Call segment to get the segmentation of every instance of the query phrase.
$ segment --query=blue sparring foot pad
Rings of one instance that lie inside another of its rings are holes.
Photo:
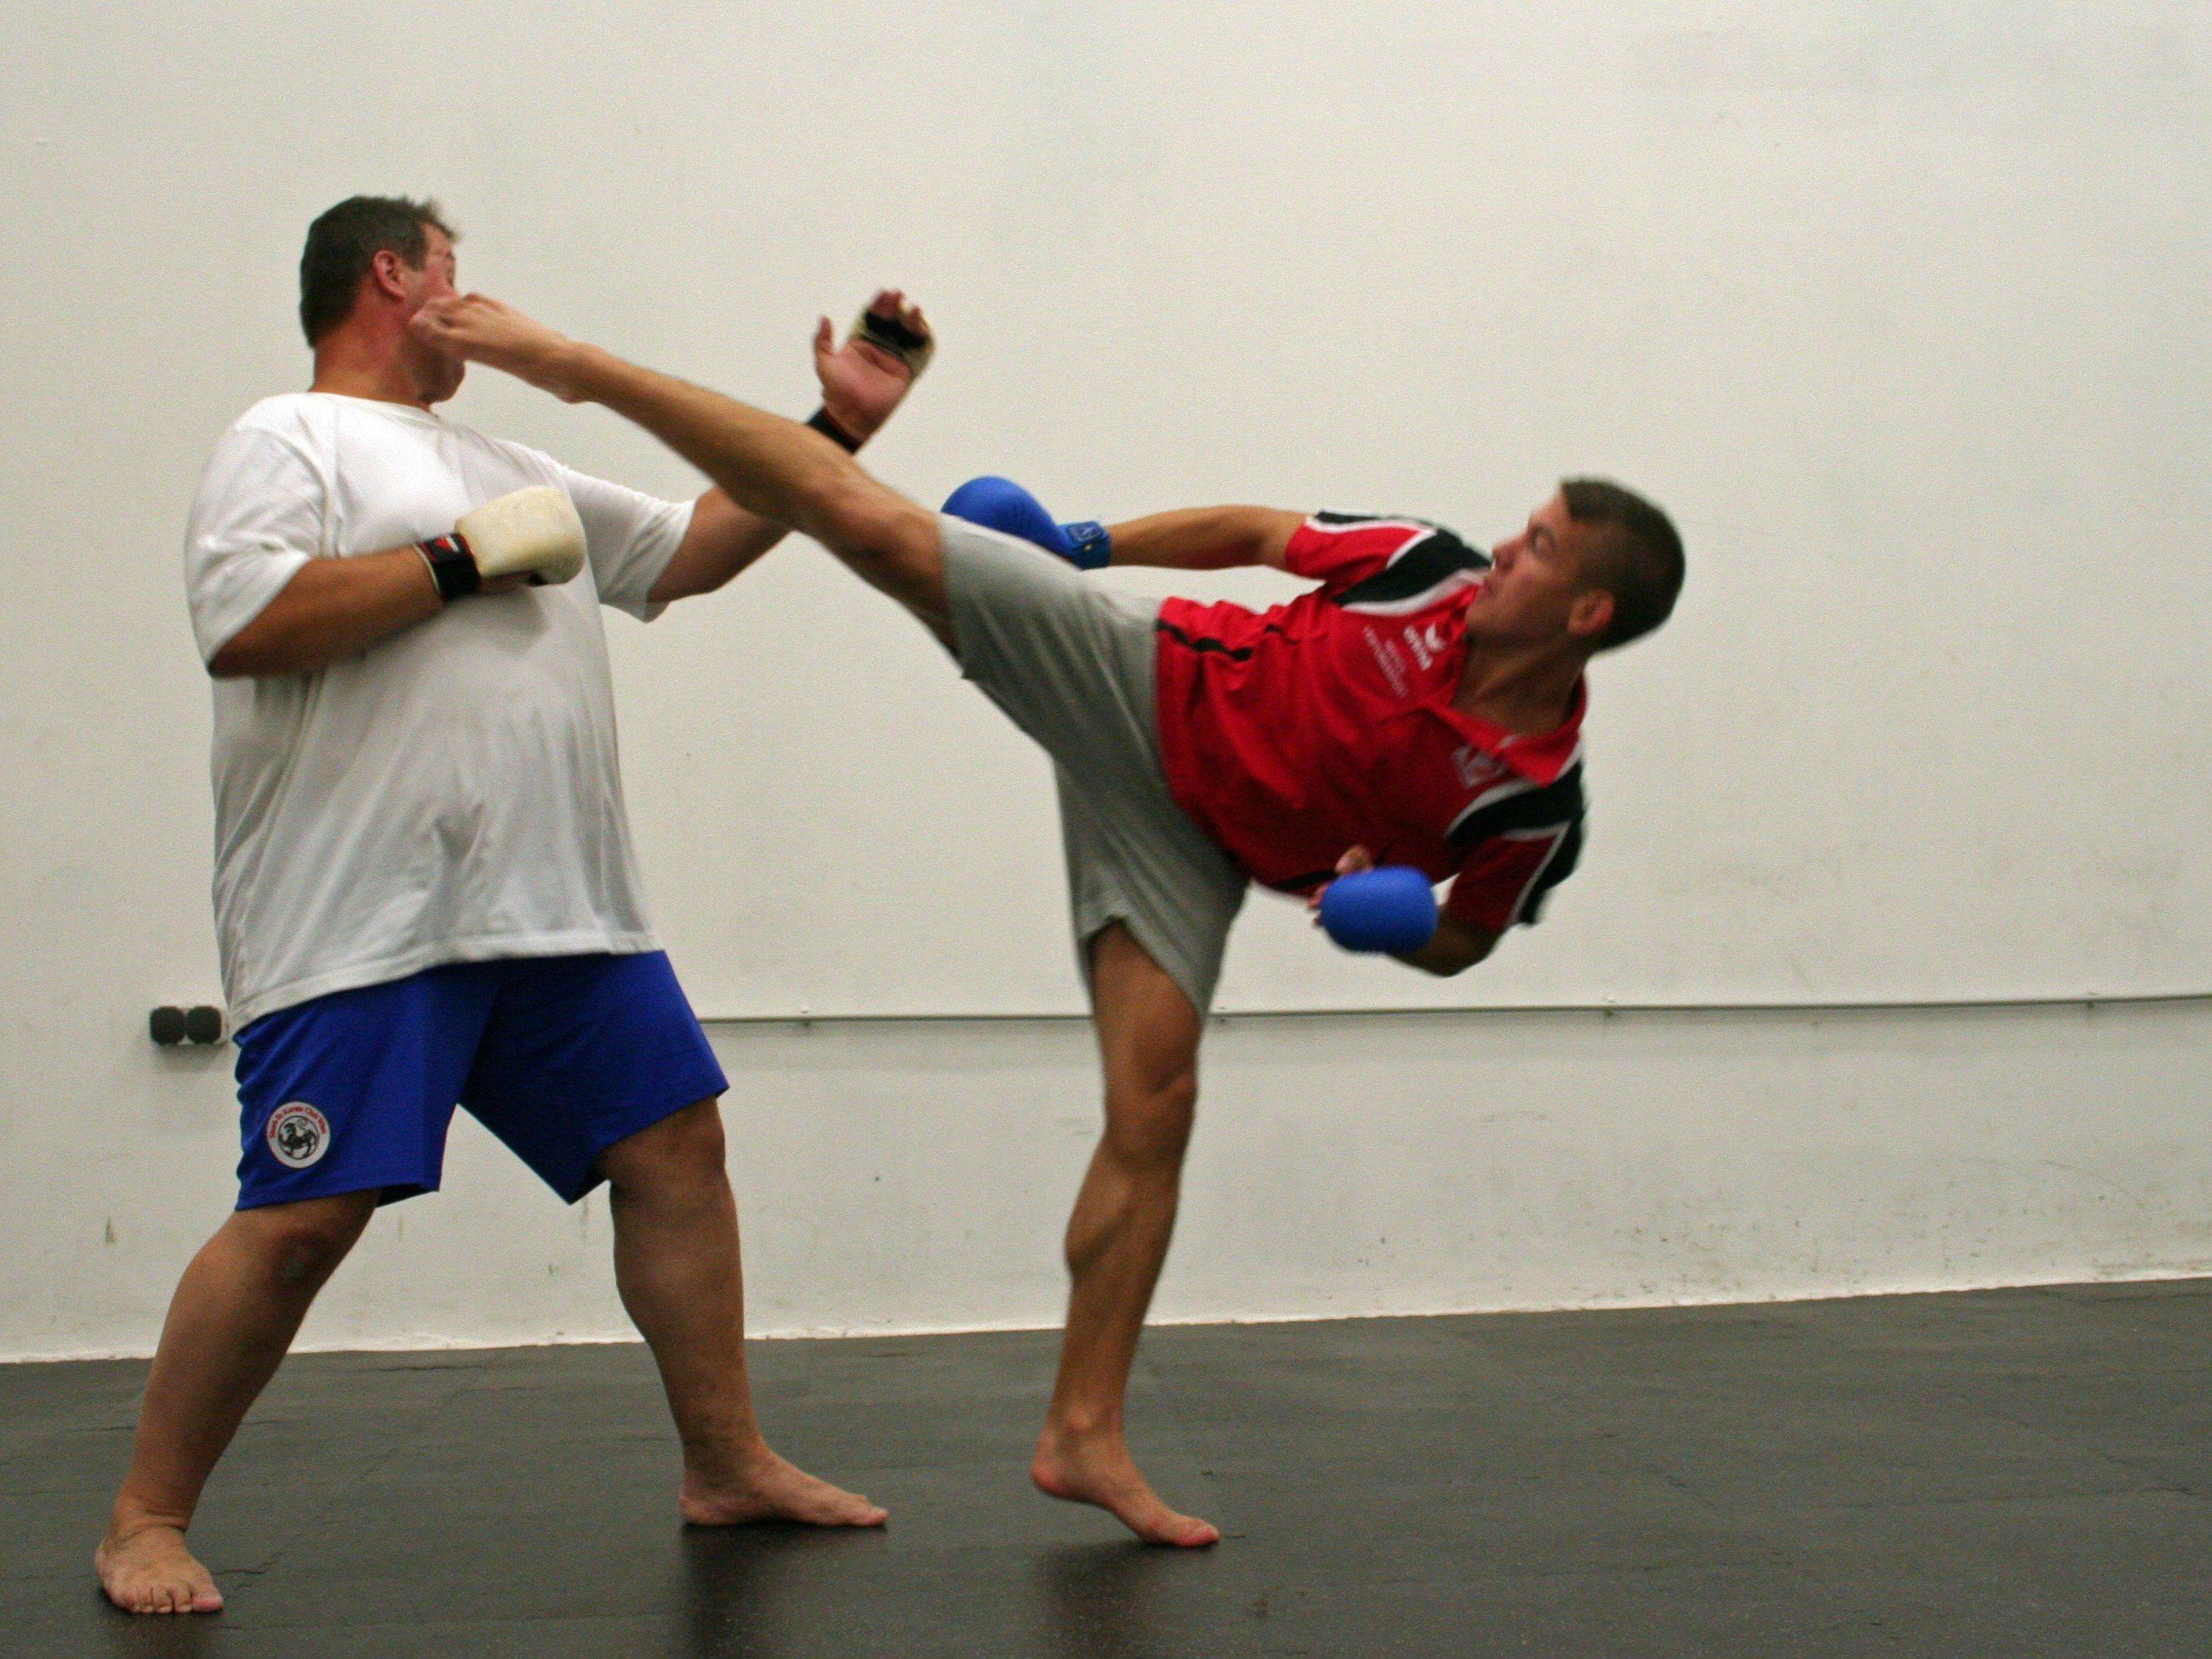
[[[1025,489],[1006,477],[988,475],[971,479],[955,489],[941,508],[947,514],[1024,539],[1066,559],[1073,556],[1068,538],[1042,505]]]

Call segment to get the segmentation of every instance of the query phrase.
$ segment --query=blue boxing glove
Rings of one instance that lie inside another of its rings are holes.
[[[963,483],[945,501],[942,510],[950,515],[1026,540],[1086,570],[1103,568],[1110,557],[1110,541],[1102,524],[1088,522],[1063,526],[1054,522],[1042,504],[1027,489],[1006,477],[987,475]]]
[[[1418,869],[1406,866],[1385,866],[1337,878],[1322,890],[1318,913],[1323,928],[1341,948],[1355,951],[1401,954],[1418,949],[1432,939],[1438,923],[1438,908],[1428,876]]]

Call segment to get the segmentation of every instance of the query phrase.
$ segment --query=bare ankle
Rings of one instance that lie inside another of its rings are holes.
[[[1122,1413],[1119,1409],[1081,1407],[1054,1410],[1049,1413],[1043,1432],[1048,1439],[1060,1443],[1087,1443],[1121,1439],[1122,1431]]]
[[[187,1528],[191,1517],[189,1512],[176,1512],[138,1505],[118,1498],[112,1511],[107,1533],[109,1540],[120,1543],[147,1531],[161,1528],[173,1529],[181,1534]]]
[[[685,1447],[683,1464],[687,1480],[714,1489],[748,1486],[782,1462],[762,1437],[757,1435],[735,1443]]]

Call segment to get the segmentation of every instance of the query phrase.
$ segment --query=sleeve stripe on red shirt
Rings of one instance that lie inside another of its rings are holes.
[[[1473,550],[1449,530],[1425,524],[1413,524],[1407,542],[1391,555],[1382,569],[1334,596],[1341,607],[1369,614],[1402,615],[1423,610],[1479,581],[1491,563],[1487,556]]]
[[[1551,831],[1577,822],[1584,811],[1579,763],[1544,786],[1520,777],[1507,781],[1477,796],[1449,828],[1446,838],[1455,845],[1468,848],[1492,836],[1534,831]]]
[[[1452,843],[1466,851],[1448,908],[1463,919],[1498,930],[1536,921],[1547,892],[1572,872],[1580,857],[1584,808],[1577,763],[1547,786],[1522,779],[1510,780],[1482,793],[1462,814],[1448,835]]]
[[[1488,932],[1501,933],[1516,926],[1535,923],[1549,891],[1573,872],[1582,845],[1582,823],[1577,819],[1492,836],[1472,848],[1454,881],[1443,908],[1460,921]]]
[[[1571,874],[1579,854],[1581,832],[1578,819],[1550,830],[1515,834],[1506,838],[1516,840],[1533,840],[1549,835],[1556,837],[1514,904],[1511,915],[1515,924],[1535,922],[1547,892]]]
[[[1324,510],[1310,514],[1309,523],[1323,532],[1367,531],[1390,528],[1404,529],[1410,532],[1428,530],[1434,527],[1427,521],[1408,517],[1362,514]]]

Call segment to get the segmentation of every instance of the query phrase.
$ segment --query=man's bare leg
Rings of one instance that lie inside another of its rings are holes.
[[[817,432],[696,386],[623,361],[596,347],[571,340],[483,295],[471,295],[425,306],[410,325],[418,338],[462,358],[501,368],[567,400],[597,402],[638,424],[696,466],[746,509],[823,543],[867,580],[896,598],[949,644],[951,623],[936,515],[873,479],[839,447]]]
[[[599,1165],[611,1182],[617,1280],[624,1305],[655,1355],[682,1445],[684,1470],[678,1505],[685,1521],[707,1526],[782,1519],[824,1526],[878,1526],[886,1519],[884,1509],[805,1474],[769,1450],[754,1413],[744,1350],[743,1289],[737,1212],[725,1165],[724,1139],[716,1102],[708,1098],[608,1147]]]
[[[1118,922],[1096,935],[1091,946],[1094,1006],[1105,1081],[1105,1131],[1087,1170],[1067,1231],[1065,1250],[1073,1281],[1059,1373],[1032,1466],[1035,1483],[1053,1496],[1106,1507],[1147,1542],[1197,1547],[1219,1540],[1211,1523],[1170,1510],[1154,1492],[1133,1462],[1124,1438],[1125,1395],[1146,1313],[1167,1252],[1177,1208],[1182,1165],[1195,1111],[1197,1054],[1203,1022],[1186,995]]]
[[[371,1191],[235,1212],[193,1258],[175,1291],[148,1382],[131,1463],[113,1505],[110,1527],[94,1557],[102,1589],[118,1607],[136,1613],[210,1613],[223,1602],[208,1571],[190,1553],[184,1536],[207,1480],[250,1406],[277,1368],[315,1296],[359,1237],[374,1209],[377,1193]]]

